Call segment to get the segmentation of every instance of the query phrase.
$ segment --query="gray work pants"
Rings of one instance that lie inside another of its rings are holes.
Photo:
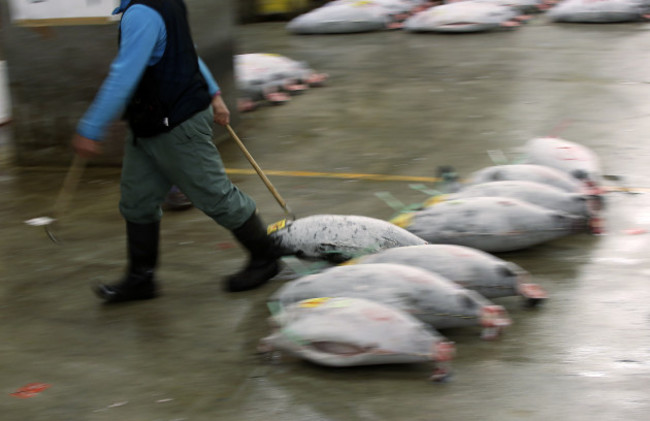
[[[213,123],[211,107],[196,114],[169,132],[152,137],[135,139],[131,132],[126,140],[121,179],[121,189],[120,212],[127,221],[143,224],[160,221],[162,215],[161,204],[172,185],[176,185],[192,202],[195,206],[222,226],[230,230],[240,227],[255,211],[256,205],[253,199],[234,185],[227,176],[219,153],[212,140],[212,127]]]

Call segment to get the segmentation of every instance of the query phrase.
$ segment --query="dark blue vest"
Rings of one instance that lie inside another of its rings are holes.
[[[133,0],[126,9],[136,4],[143,4],[157,11],[162,17],[165,24],[167,35],[165,51],[159,62],[152,66],[148,66],[125,112],[125,117],[135,135],[139,137],[148,137],[169,131],[198,112],[207,108],[211,101],[207,84],[200,72],[198,61],[187,18],[187,11],[183,0]]]

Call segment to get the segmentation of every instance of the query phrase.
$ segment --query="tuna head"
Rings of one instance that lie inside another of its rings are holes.
[[[569,214],[565,212],[551,211],[551,219],[555,229],[572,233],[577,233],[586,232],[589,227],[589,223],[588,219],[583,216]]]
[[[480,325],[483,329],[481,336],[484,339],[489,340],[497,338],[503,329],[512,323],[507,312],[501,305],[496,305],[474,291],[458,288],[446,297],[431,298],[425,292],[416,298],[419,302],[415,307],[419,308],[419,312],[413,314],[420,319],[429,323],[437,329],[442,329],[460,326],[459,319],[465,319],[468,325]]]
[[[509,280],[508,284],[513,284],[516,286],[517,292],[524,300],[524,305],[527,307],[535,307],[548,298],[548,295],[544,289],[538,285],[530,282],[530,273],[526,271],[517,265],[511,262],[506,262],[502,265],[498,265],[496,269],[500,277]]]

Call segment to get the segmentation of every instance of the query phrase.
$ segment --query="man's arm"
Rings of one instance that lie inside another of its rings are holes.
[[[198,60],[199,68],[201,73],[208,85],[208,89],[211,97],[215,96],[216,94],[220,93],[220,88],[218,85],[209,69],[202,59],[199,56]]]
[[[101,152],[97,142],[102,140],[108,127],[123,111],[136,88],[142,75],[150,63],[154,50],[159,42],[165,42],[165,28],[163,20],[157,12],[147,6],[135,5],[128,10],[124,15],[121,22],[121,41],[118,55],[112,63],[109,72],[93,102],[80,121],[77,127],[77,132],[72,141],[73,148],[83,157],[89,158]]]
[[[230,123],[230,113],[228,108],[222,98],[220,88],[206,65],[199,56],[199,67],[202,74],[208,85],[209,92],[212,97],[213,119],[215,123],[224,126]]]

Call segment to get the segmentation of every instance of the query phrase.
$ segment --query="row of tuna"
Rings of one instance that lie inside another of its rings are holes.
[[[365,32],[392,29],[402,29],[412,32],[470,32],[487,31],[505,27],[515,27],[530,19],[532,14],[546,12],[549,19],[556,22],[573,22],[594,23],[639,21],[647,18],[648,8],[648,0],[565,0],[558,3],[556,0],[452,0],[448,1],[410,0],[333,0],[320,7],[294,18],[286,26],[288,31],[295,34],[327,34]]]
[[[636,21],[649,18],[648,9],[650,0],[565,0],[557,4],[555,0],[455,0],[444,3],[425,0],[335,0],[291,20],[286,26],[289,31],[296,34],[327,34],[364,32],[391,29],[402,29],[413,32],[475,32],[517,27],[531,18],[531,14],[538,13],[548,10],[547,15],[552,21],[575,22],[619,22]],[[322,86],[328,78],[327,74],[315,72],[307,63],[276,54],[262,53],[237,54],[234,59],[235,80],[238,91],[238,109],[242,112],[251,111],[264,104],[281,104],[312,87]]]
[[[317,72],[304,62],[295,60],[278,54],[264,53],[237,54],[234,58],[234,67],[235,81],[238,93],[238,109],[242,112],[251,111],[266,103],[275,105],[284,103],[290,100],[292,96],[305,92],[310,88],[323,86],[329,77],[327,74]]]
[[[582,145],[558,138],[537,138],[527,143],[528,163],[488,167],[472,174],[448,200],[423,205],[423,209],[414,212],[418,223],[401,227],[392,222],[359,215],[315,215],[269,225],[269,234],[283,255],[324,261],[339,265],[287,282],[268,299],[273,332],[261,341],[260,349],[282,351],[322,365],[337,366],[434,361],[433,380],[442,380],[448,377],[455,346],[438,331],[461,327],[481,327],[483,339],[494,339],[512,322],[505,308],[490,301],[494,298],[520,296],[527,306],[536,306],[548,297],[543,288],[531,282],[531,274],[517,265],[486,252],[496,244],[502,249],[531,246],[587,227],[594,211],[587,203],[600,198],[601,173],[597,156]],[[437,208],[439,218],[419,218]],[[464,215],[462,221],[449,222],[453,215]],[[461,244],[471,237],[475,243]],[[441,225],[445,217],[448,225]]]

